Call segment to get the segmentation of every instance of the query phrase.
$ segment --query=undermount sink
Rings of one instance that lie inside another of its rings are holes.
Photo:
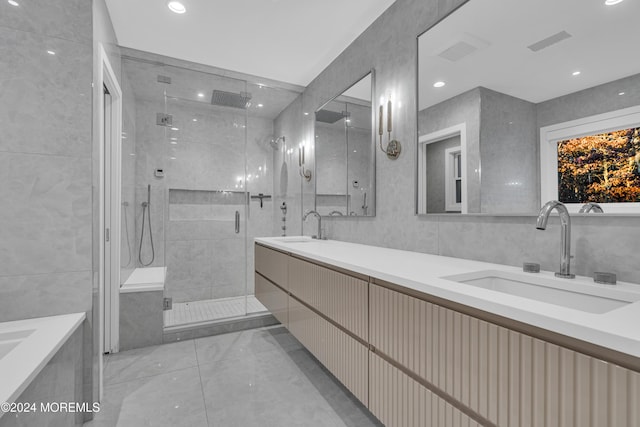
[[[305,243],[313,241],[310,237],[306,236],[284,236],[286,237],[281,237],[273,238],[273,240],[284,243]]]
[[[487,270],[449,276],[440,278],[499,292],[578,310],[591,313],[602,314],[640,300],[640,293],[621,290],[610,286],[585,283],[578,280],[560,279],[540,275],[493,270]]]
[[[0,360],[5,356],[12,350],[19,345],[21,341],[22,341],[32,334],[34,332],[33,328],[28,330],[23,330],[0,333]]]

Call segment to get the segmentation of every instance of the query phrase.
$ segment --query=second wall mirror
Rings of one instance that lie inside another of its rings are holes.
[[[318,109],[315,114],[316,211],[324,216],[375,216],[375,142],[373,132],[373,116],[372,105],[374,82],[374,74],[373,70],[346,90]]]
[[[559,199],[574,213],[586,202],[600,203],[606,214],[621,212],[640,213],[640,63],[636,54],[640,31],[636,21],[640,13],[640,1],[570,0],[471,0],[418,37],[418,151],[417,214],[536,214],[543,202]]]

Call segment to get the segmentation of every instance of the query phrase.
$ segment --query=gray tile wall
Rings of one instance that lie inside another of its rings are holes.
[[[92,193],[91,156],[92,8],[89,2],[76,0],[21,2],[17,8],[5,2],[0,5],[0,118],[4,129],[0,137],[0,197],[5,201],[0,206],[0,321],[4,321],[91,310],[91,249]]]
[[[287,204],[286,224],[286,235],[300,235],[302,231],[302,190],[304,186],[308,193],[310,185],[300,177],[298,163],[298,156],[297,152],[298,144],[304,140],[303,131],[303,122],[311,123],[315,109],[307,111],[308,115],[303,115],[302,95],[285,108],[274,121],[274,132],[276,136],[286,136],[285,144],[280,143],[279,149],[273,153],[273,190],[275,195],[273,206],[273,222],[272,235],[279,236],[283,234],[282,225],[282,213],[280,208],[283,202]],[[312,158],[313,150],[306,150],[307,157]],[[287,154],[288,149],[294,149],[294,154]],[[312,168],[312,163],[305,168]],[[307,197],[307,204],[311,205]]]
[[[362,34],[308,86],[303,95],[303,107],[313,111],[372,68],[376,69],[376,99],[382,94],[392,91],[402,103],[402,108],[396,109],[394,120],[396,131],[395,137],[402,142],[404,151],[398,160],[390,161],[378,150],[377,165],[377,214],[375,218],[342,219],[338,218],[324,219],[330,238],[436,254],[518,265],[525,261],[539,261],[545,270],[557,270],[559,257],[559,227],[556,221],[545,231],[536,231],[534,216],[415,216],[416,114],[416,37],[465,1],[459,0],[398,0]],[[573,222],[574,268],[578,274],[590,275],[595,270],[616,271],[620,280],[640,282],[637,266],[640,235],[640,217],[599,217],[591,216],[583,218],[576,217]],[[309,133],[314,124],[302,118],[304,125],[303,133]],[[306,207],[313,196],[305,194],[303,202]],[[313,223],[310,228],[305,234],[311,234]]]
[[[481,98],[480,154],[482,171],[480,200],[481,208],[479,212],[492,214],[501,213],[521,213],[535,212],[539,207],[539,179],[538,174],[539,156],[537,131],[535,123],[536,105],[523,100],[484,88],[480,88]]]
[[[93,240],[92,220],[97,212],[92,193],[96,183],[92,158],[95,148],[92,144],[92,66],[94,43],[103,39],[104,9],[82,0],[35,1],[20,2],[17,8],[5,2],[0,5],[0,118],[4,130],[0,138],[0,162],[1,168],[0,197],[6,201],[0,207],[0,321],[37,317],[74,312],[87,312],[87,322],[83,327],[85,376],[84,385],[86,395],[96,394],[97,338],[92,334],[94,321],[91,311],[98,289],[92,256]],[[93,26],[93,16],[98,17],[99,25]]]
[[[122,293],[120,295],[120,316],[119,320],[120,326],[120,351],[124,351],[137,348],[155,345],[162,344],[163,340],[163,303],[164,293],[160,289],[159,291],[153,291]]]

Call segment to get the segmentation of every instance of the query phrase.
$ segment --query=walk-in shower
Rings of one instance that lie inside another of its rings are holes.
[[[164,312],[165,334],[223,319],[265,312],[265,308],[254,298],[253,237],[280,234],[282,198],[276,200],[274,189],[274,170],[289,141],[278,129],[278,116],[298,97],[299,93],[220,75],[191,69],[191,64],[172,60],[172,65],[162,64],[164,58],[123,48],[122,74],[124,83],[123,138],[123,196],[128,193],[126,200],[136,211],[128,219],[136,236],[137,268],[165,267],[164,297],[171,300],[170,309]]]

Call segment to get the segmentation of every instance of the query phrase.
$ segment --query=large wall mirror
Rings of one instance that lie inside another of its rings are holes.
[[[375,142],[373,132],[373,116],[372,105],[374,74],[373,70],[345,91],[318,109],[315,114],[316,203],[316,211],[324,216],[375,216]]]
[[[605,0],[471,0],[418,37],[418,133],[417,214],[533,214],[548,200],[559,199],[575,213],[586,202],[598,202],[606,213],[626,212],[640,213],[640,62],[636,47],[640,39],[640,2]]]

